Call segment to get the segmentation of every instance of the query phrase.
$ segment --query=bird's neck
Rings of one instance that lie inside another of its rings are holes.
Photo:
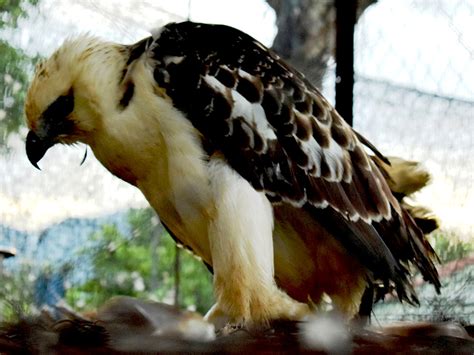
[[[157,88],[153,78],[153,73],[149,71],[145,61],[138,60],[127,79],[134,85],[134,92],[126,107],[115,107],[111,113],[102,117],[102,126],[94,133],[94,140],[90,144],[97,158],[116,176],[140,188],[145,196],[164,222],[184,244],[189,246],[207,261],[211,259],[205,239],[196,244],[192,241],[207,237],[207,224],[202,222],[208,220],[202,216],[212,214],[209,198],[209,180],[205,153],[201,145],[198,132],[184,115],[173,106],[171,100]],[[195,235],[191,239],[188,235]]]

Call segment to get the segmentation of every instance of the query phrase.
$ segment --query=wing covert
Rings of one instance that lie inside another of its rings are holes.
[[[436,271],[430,259],[433,252],[411,218],[403,211],[391,192],[381,170],[365,152],[364,145],[372,149],[376,155],[380,155],[370,143],[351,128],[318,91],[298,72],[289,66],[274,53],[246,34],[226,26],[185,23],[166,25],[156,37],[139,42],[146,52],[157,85],[166,91],[174,106],[184,113],[202,135],[203,145],[210,155],[216,152],[222,153],[232,167],[258,190],[264,191],[272,202],[290,203],[297,207],[328,211],[320,218],[327,218],[328,229],[334,224],[343,223],[344,228],[335,228],[334,233],[342,231],[346,234],[339,237],[348,250],[366,261],[376,277],[405,285],[408,273],[405,265],[419,258],[416,262],[426,277],[436,284]],[[378,272],[370,259],[382,255],[386,266],[383,271]],[[400,298],[405,293],[399,290]]]
[[[155,65],[154,76],[160,87],[164,88],[176,107],[184,112],[202,134],[208,152],[221,151],[232,166],[257,189],[263,190],[274,200],[281,200],[300,206],[309,203],[318,207],[330,206],[354,221],[361,218],[368,222],[390,217],[392,203],[397,204],[384,185],[384,180],[368,157],[355,133],[316,89],[299,73],[285,64],[278,56],[247,35],[226,26],[183,23],[167,25],[148,49]]]

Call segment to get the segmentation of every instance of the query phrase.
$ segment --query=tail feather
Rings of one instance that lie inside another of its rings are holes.
[[[409,161],[396,157],[382,159],[378,156],[370,156],[382,173],[387,182],[390,189],[399,202],[402,208],[398,223],[399,229],[398,234],[400,238],[384,238],[384,236],[391,235],[390,230],[396,227],[393,223],[389,225],[384,221],[374,224],[375,228],[390,249],[395,252],[400,263],[404,265],[411,263],[415,264],[422,274],[424,278],[434,285],[435,289],[439,294],[441,286],[436,268],[433,261],[440,261],[425,236],[439,227],[440,223],[435,214],[427,207],[415,205],[409,198],[414,193],[424,188],[431,180],[430,174],[417,162]],[[366,320],[370,319],[372,304],[383,297],[386,293],[391,292],[390,288],[376,281],[368,286],[365,295],[360,307],[359,317]],[[399,298],[406,300],[413,304],[418,304],[416,294],[410,282],[394,283]]]
[[[388,157],[390,164],[386,163],[376,156],[372,156],[373,160],[380,169],[386,173],[385,176],[389,186],[394,195],[400,199],[406,196],[409,196],[427,186],[431,179],[430,175],[419,162],[405,160],[397,157]]]
[[[428,234],[432,232],[440,227],[440,223],[438,217],[428,208],[424,206],[419,206],[414,204],[408,200],[404,199],[401,203],[403,207],[412,217],[415,221],[418,227],[422,230],[424,234]]]
[[[431,178],[431,174],[418,162],[405,160],[398,157],[388,157],[389,165],[376,156],[371,156],[372,159],[383,173],[393,194],[399,201],[401,205],[409,214],[414,220],[416,224],[422,231],[425,235],[432,232],[440,227],[440,222],[438,218],[431,209],[425,206],[416,205],[413,201],[407,198],[429,185]]]

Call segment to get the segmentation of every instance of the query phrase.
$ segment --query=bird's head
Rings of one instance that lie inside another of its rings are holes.
[[[90,144],[95,132],[101,124],[101,119],[107,112],[113,85],[117,85],[120,80],[120,70],[116,70],[121,58],[120,54],[123,50],[117,45],[103,42],[95,38],[87,36],[83,36],[76,39],[67,41],[48,59],[38,64],[26,98],[25,111],[29,132],[26,139],[26,152],[31,163],[38,168],[38,162],[50,147],[57,143],[68,144],[79,142]]]

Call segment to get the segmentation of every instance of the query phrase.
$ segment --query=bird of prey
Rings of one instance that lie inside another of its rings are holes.
[[[382,168],[368,156],[368,149],[386,161],[370,142],[351,128],[312,84],[276,54],[245,33],[228,26],[184,22],[168,24],[149,37],[131,45],[112,43],[90,36],[67,40],[50,58],[38,65],[27,95],[25,108],[29,132],[26,139],[26,152],[34,167],[52,145],[81,142],[89,145],[97,158],[111,173],[140,189],[173,237],[200,257],[213,272],[216,302],[206,317],[219,326],[228,323],[248,326],[265,324],[274,319],[300,319],[311,311],[309,305],[317,305],[329,295],[334,306],[349,317],[355,314],[366,286],[376,281],[396,289],[399,299],[414,303],[419,302],[410,282],[413,264],[438,290],[440,286],[434,262],[434,251],[411,217],[391,193]]]

